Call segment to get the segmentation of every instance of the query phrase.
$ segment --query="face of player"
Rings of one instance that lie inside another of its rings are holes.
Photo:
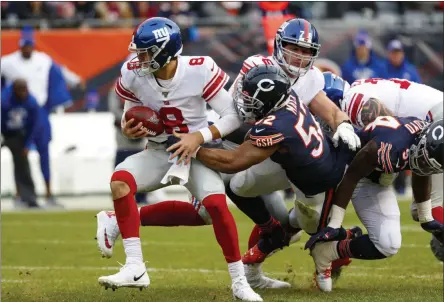
[[[404,52],[401,50],[395,50],[388,52],[388,59],[393,66],[397,67],[401,65],[403,63],[404,59]]]
[[[137,53],[137,56],[140,63],[144,65],[151,61],[152,57],[152,55],[147,51],[143,51],[145,52],[141,52]],[[148,68],[149,67],[148,65],[144,66],[144,67]]]
[[[29,59],[31,57],[33,49],[33,46],[29,45],[26,45],[21,48],[22,57],[26,59]]]
[[[13,89],[15,95],[18,100],[23,102],[24,101],[28,98],[28,90],[27,85],[25,80],[23,80],[19,79],[14,82]]]
[[[287,63],[288,64],[297,68],[303,68],[307,67],[310,63],[310,62],[312,55],[312,50],[308,48],[301,47],[297,45],[288,43],[288,44],[284,46],[284,58]]]

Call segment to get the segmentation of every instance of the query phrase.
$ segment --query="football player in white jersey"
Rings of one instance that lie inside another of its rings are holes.
[[[376,117],[383,116],[416,117],[420,119],[442,119],[443,101],[443,93],[431,87],[401,79],[371,79],[355,81],[351,86],[341,78],[330,73],[324,73],[325,81],[325,90],[328,96],[345,112],[349,115],[355,127],[360,129],[375,121]],[[391,185],[396,175],[380,173],[372,173],[372,177],[360,179],[351,199],[355,210],[368,232],[370,242],[362,243],[376,248],[373,256],[366,255],[366,259],[380,259],[395,255],[401,246],[400,212],[394,190]],[[431,209],[433,218],[443,224],[443,213],[442,208],[443,196],[442,173],[432,175],[432,182],[431,199],[421,204],[421,211],[425,212],[424,208]],[[413,174],[412,181],[412,186],[420,185],[421,178]],[[317,248],[313,253],[315,258],[322,259],[325,255]],[[415,220],[419,220],[415,201],[412,213]],[[330,285],[323,287],[327,283],[319,283],[321,290],[331,289]],[[359,258],[353,251],[349,251],[354,257]]]
[[[164,181],[174,169],[182,175],[180,182],[197,198],[203,203],[212,221],[216,238],[223,251],[231,278],[233,295],[245,301],[262,301],[261,297],[253,291],[246,280],[239,249],[237,232],[234,220],[227,206],[224,185],[219,173],[207,168],[194,158],[188,165],[178,163],[178,159],[167,151],[166,142],[173,132],[190,133],[177,144],[182,154],[190,158],[200,145],[222,137],[239,127],[240,123],[231,98],[227,91],[223,88],[229,78],[210,57],[195,57],[181,56],[182,44],[179,26],[167,18],[149,18],[135,29],[129,48],[131,52],[137,53],[137,57],[123,66],[116,87],[116,93],[125,100],[125,111],[135,106],[146,106],[160,113],[165,127],[165,133],[154,137],[148,136],[148,142],[145,150],[130,157],[116,167],[111,179],[111,188],[116,218],[123,240],[126,257],[126,262],[122,269],[116,274],[99,278],[99,283],[106,287],[148,287],[150,282],[143,259],[139,233],[140,219],[134,196],[136,191],[151,191],[177,182]],[[141,123],[133,125],[132,120],[126,121],[122,118],[122,132],[131,139],[147,136],[147,130],[141,128]],[[211,126],[208,126],[206,111],[206,101],[222,117]],[[98,221],[98,229],[103,231],[105,238],[108,220],[103,216]]]

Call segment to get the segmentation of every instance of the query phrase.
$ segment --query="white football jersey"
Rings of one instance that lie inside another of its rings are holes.
[[[141,77],[135,74],[132,70],[132,65],[127,62],[121,67],[121,75],[116,84],[115,90],[118,96],[127,101],[133,102],[142,106],[146,106],[160,113],[165,126],[165,130],[164,134],[154,137],[149,137],[150,140],[161,142],[166,139],[167,135],[172,134],[173,130],[184,133],[191,132],[195,132],[204,127],[208,127],[208,122],[206,106],[206,102],[210,101],[225,85],[229,79],[228,75],[220,68],[217,65],[211,57],[205,56],[179,56],[176,73],[167,87],[161,87],[156,79],[152,74]]]
[[[374,78],[372,79],[358,80],[353,83],[351,87],[345,94],[344,98],[341,103],[341,108],[350,118],[354,126],[361,128],[364,126],[361,119],[361,112],[364,105],[370,98],[376,98],[386,106],[395,116],[404,117],[413,116],[422,119],[428,119],[430,120],[442,118],[443,92],[426,85],[420,84],[402,79],[380,79]]]
[[[19,50],[1,58],[1,73],[5,78],[8,85],[19,78],[25,79],[31,94],[36,98],[40,106],[42,106],[46,104],[48,96],[49,72],[53,63],[52,59],[46,54],[42,52],[34,50],[30,58],[26,59],[23,58],[20,50]]]
[[[313,99],[319,92],[323,90],[325,84],[325,80],[323,75],[319,69],[313,66],[305,75],[301,77],[293,84],[292,88],[298,96],[301,102],[308,106]],[[239,74],[234,83],[236,83],[238,79],[244,76],[252,67],[263,64],[268,65],[274,65],[280,67],[278,63],[274,59],[271,55],[267,57],[260,55],[255,55],[247,58],[243,63],[242,69]],[[230,89],[230,92],[233,88],[233,85]]]

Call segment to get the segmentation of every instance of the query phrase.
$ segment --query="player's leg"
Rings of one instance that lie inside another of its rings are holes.
[[[432,208],[432,212],[433,218],[441,223],[444,223],[443,200],[443,174],[438,174],[432,175],[432,189],[431,194]],[[439,261],[444,261],[444,245],[442,244],[432,235],[432,239],[430,245],[433,253]],[[418,222],[418,217],[416,203],[417,202],[413,201],[411,207],[411,214],[414,220]]]
[[[368,231],[368,234],[351,239],[316,244],[312,251],[312,255],[315,261],[317,271],[320,274],[327,270],[333,260],[347,258],[353,258],[365,260],[374,260],[386,258],[395,255],[401,246],[400,213],[394,190],[392,186],[384,187],[374,183],[366,179],[362,179],[359,183],[353,195],[352,200],[354,208],[359,218]],[[327,282],[320,290],[331,291],[331,286],[326,286]]]
[[[201,200],[206,210],[211,218],[216,239],[222,249],[225,259],[228,264],[228,270],[232,280],[232,290],[234,296],[246,301],[262,301],[260,297],[251,288],[246,279],[243,265],[241,259],[237,229],[234,219],[228,208],[225,192],[225,187],[223,182],[219,173],[206,167],[199,161],[193,160],[191,164],[189,182],[185,185],[197,200]]]
[[[151,191],[163,187],[161,181],[171,164],[168,163],[168,153],[164,151],[164,146],[151,143],[147,149],[127,158],[127,159],[116,167],[111,179],[111,188],[115,213],[119,230],[122,236],[126,259],[125,267],[115,275],[100,277],[98,282],[107,287],[119,287],[123,286],[140,287],[147,287],[150,283],[143,260],[141,244],[139,234],[140,218],[134,195],[138,191]],[[97,236],[98,242],[105,242],[105,249],[111,246],[106,227],[106,223],[101,223],[99,220],[107,218],[99,213],[98,218],[98,229]]]
[[[227,189],[227,195],[239,209],[245,213],[255,224],[249,240],[249,247],[252,246],[243,256],[244,268],[246,275],[251,286],[255,288],[275,288],[290,287],[289,283],[271,279],[265,276],[262,271],[262,263],[267,255],[274,250],[273,245],[283,246],[289,241],[289,237],[283,227],[278,220],[288,221],[288,213],[282,199],[273,192],[290,186],[284,170],[277,164],[268,159],[262,163],[254,166],[233,176]],[[270,250],[265,250],[269,246],[261,244],[260,238],[264,238],[272,242]]]

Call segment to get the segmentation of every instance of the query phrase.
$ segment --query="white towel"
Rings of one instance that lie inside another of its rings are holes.
[[[179,157],[175,157],[175,158],[171,160],[169,158],[168,162],[172,164],[170,168],[165,175],[161,181],[162,184],[167,184],[172,182],[174,178],[178,178],[180,180],[179,184],[181,185],[185,185],[188,181],[191,163],[187,165],[186,166],[185,161],[182,161],[182,163],[178,165],[176,163]],[[171,152],[170,155],[172,154]]]

